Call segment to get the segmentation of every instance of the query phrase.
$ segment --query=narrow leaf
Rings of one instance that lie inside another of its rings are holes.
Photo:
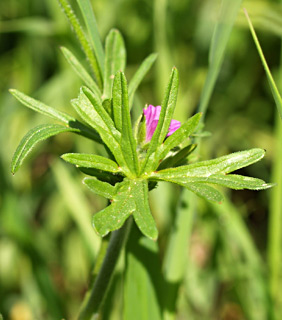
[[[96,179],[90,178],[84,178],[83,182],[89,189],[95,193],[104,197],[108,199],[112,199],[115,197],[117,188],[108,183],[100,181]]]
[[[268,66],[262,50],[258,39],[254,29],[251,21],[245,8],[244,11],[248,22],[249,24],[250,30],[256,46],[262,62],[264,68],[267,76],[272,93],[277,107],[277,109],[281,119],[282,119],[282,99],[278,89],[273,78],[270,70]]]
[[[163,141],[167,135],[168,131],[176,104],[178,88],[178,72],[176,68],[173,68],[170,78],[162,105],[161,111],[157,127],[152,137],[145,161],[144,160],[142,171],[146,170],[149,171],[154,164],[154,158],[150,156],[155,152],[157,148]],[[149,158],[151,160],[148,162]]]
[[[239,169],[245,167],[258,161],[264,157],[265,151],[261,149],[256,148],[245,151],[239,152],[234,153],[211,160],[198,162],[193,164],[163,170],[153,173],[151,173],[151,177],[156,177],[159,179],[169,181],[174,178],[178,178],[183,179],[193,177],[208,177],[214,174],[221,173],[227,174],[228,173]]]
[[[157,57],[157,54],[156,53],[150,54],[142,63],[134,75],[129,83],[128,89],[129,95],[129,105],[131,109],[132,103],[133,105],[133,100],[135,92],[143,79],[147,73],[150,69],[152,65],[155,61]]]
[[[85,23],[87,27],[91,42],[97,62],[101,74],[103,74],[104,68],[104,52],[102,44],[97,25],[95,16],[92,7],[90,0],[77,0],[84,18]]]
[[[148,181],[144,180],[137,180],[133,183],[132,190],[132,195],[135,202],[136,209],[133,214],[134,219],[138,227],[143,234],[150,239],[155,240],[158,238],[158,231],[154,220],[150,210],[148,196]]]
[[[132,126],[128,101],[128,95],[127,82],[125,76],[121,71],[116,75],[120,77],[122,94],[121,93],[121,98],[122,126],[121,148],[125,159],[129,167],[133,173],[137,174],[139,169],[138,168],[138,162],[136,148],[136,142],[133,136]]]
[[[88,123],[92,127],[100,134],[101,138],[113,154],[116,160],[123,169],[124,172],[129,172],[127,166],[123,157],[121,149],[118,141],[120,140],[120,134],[115,128],[111,119],[106,111],[98,102],[93,96],[90,101],[84,92],[86,91],[82,89],[78,98],[71,101],[73,106],[82,119]]]
[[[192,117],[170,136],[164,141],[164,143],[159,146],[156,151],[155,154],[154,165],[153,163],[151,169],[154,170],[158,167],[160,161],[168,154],[170,150],[174,148],[180,144],[190,136],[195,130],[200,120],[202,114],[198,113]]]
[[[122,131],[122,109],[121,111],[122,105],[122,88],[121,77],[119,73],[117,73],[114,78],[113,86],[112,91],[112,99],[113,113],[113,117],[116,129],[120,132]]]
[[[61,5],[63,10],[71,25],[78,39],[87,58],[89,62],[98,84],[99,88],[102,88],[103,83],[102,76],[102,71],[101,66],[102,66],[99,62],[97,57],[93,51],[89,42],[78,19],[75,14],[68,0],[58,0]],[[99,37],[96,38],[97,42],[99,41]],[[83,10],[83,14],[84,12],[86,10]],[[101,61],[103,64],[103,59]]]
[[[92,168],[115,173],[121,172],[117,164],[113,161],[107,158],[100,156],[92,154],[72,153],[68,153],[61,156],[65,161],[75,165],[79,167]]]
[[[195,144],[191,144],[186,147],[182,149],[181,149],[172,155],[164,159],[160,164],[157,170],[159,171],[165,169],[187,164],[187,159],[186,159],[195,149],[197,145]]]
[[[96,83],[82,65],[71,51],[64,47],[60,47],[66,59],[76,73],[84,82],[93,92],[93,93],[100,103],[101,101],[102,94]]]
[[[12,160],[11,167],[11,172],[14,174],[21,166],[23,161],[30,152],[35,145],[37,143],[50,137],[58,134],[64,132],[76,132],[78,130],[67,127],[61,125],[51,124],[44,124],[46,125],[41,125],[34,128],[27,133],[21,141],[17,148]]]
[[[273,186],[273,184],[266,184],[263,180],[255,178],[232,174],[225,175],[221,174],[215,174],[208,177],[195,177],[183,179],[179,178],[174,180],[174,183],[178,183],[178,181],[187,184],[187,185],[192,184],[195,182],[199,183],[199,182],[215,184],[219,185],[233,189],[240,190],[244,189],[257,190],[261,190],[269,188]]]
[[[105,54],[105,61],[104,84],[104,89],[103,98],[111,98],[112,88],[113,83],[115,74],[119,71],[124,71],[125,66],[126,62],[126,52],[123,39],[119,31],[113,28],[109,33],[106,39]]]
[[[56,110],[49,106],[48,106],[41,102],[30,97],[19,91],[15,89],[9,89],[10,92],[16,99],[29,108],[35,111],[50,117],[57,120],[64,122],[65,124],[69,124],[70,121],[76,121],[76,119],[69,115],[65,113]]]
[[[242,0],[222,0],[221,5],[221,9],[217,24],[214,31],[210,49],[208,74],[201,95],[200,102],[199,111],[203,113],[203,120],[217,79],[222,63],[227,45],[233,26],[235,20],[238,14]]]

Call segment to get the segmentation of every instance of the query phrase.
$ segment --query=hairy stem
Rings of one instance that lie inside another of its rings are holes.
[[[129,218],[121,229],[112,232],[108,245],[106,250],[101,249],[98,259],[99,261],[103,260],[102,264],[98,263],[100,266],[98,273],[95,266],[94,271],[94,276],[95,278],[92,286],[88,293],[87,293],[82,305],[80,313],[78,317],[79,320],[90,320],[93,315],[98,315],[101,305],[106,295],[115,267],[121,251],[127,239],[132,224],[132,220],[133,219]]]

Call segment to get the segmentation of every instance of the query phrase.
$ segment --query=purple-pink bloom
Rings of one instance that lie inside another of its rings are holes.
[[[150,141],[157,126],[161,111],[161,106],[158,106],[154,107],[153,105],[149,105],[146,109],[143,109],[144,115],[145,115],[146,125],[146,142]],[[172,120],[170,124],[168,132],[167,137],[174,133],[176,130],[180,128],[181,124],[180,122],[176,120]]]

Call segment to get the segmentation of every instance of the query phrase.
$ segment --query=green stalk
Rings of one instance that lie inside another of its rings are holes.
[[[269,282],[271,295],[274,303],[274,308],[281,303],[281,295],[280,291],[281,281],[281,267],[282,253],[281,249],[282,237],[282,200],[281,196],[282,192],[282,168],[281,164],[282,154],[282,147],[281,143],[282,139],[282,126],[281,121],[277,116],[276,123],[276,141],[275,152],[272,175],[272,181],[278,183],[275,187],[271,189],[270,200],[270,205],[268,237],[268,262],[270,274]]]
[[[100,266],[99,272],[97,272],[97,268],[94,269],[94,277],[97,273],[92,287],[86,295],[81,308],[81,311],[78,317],[79,320],[90,320],[94,315],[97,316],[99,315],[99,311],[105,297],[110,284],[115,267],[121,251],[127,239],[132,224],[132,220],[131,218],[127,220],[122,228],[113,232],[112,232],[110,240],[106,250],[101,249],[98,259],[98,267]],[[99,262],[103,261],[102,264]]]
[[[102,71],[99,64],[98,60],[83,30],[81,25],[72,8],[68,0],[58,0],[62,8],[72,27],[78,39],[87,58],[89,62],[93,72],[96,78],[98,86],[102,90],[103,88]]]

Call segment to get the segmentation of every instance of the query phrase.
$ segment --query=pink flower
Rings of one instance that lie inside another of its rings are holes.
[[[153,105],[149,105],[146,109],[143,109],[144,115],[145,115],[146,125],[146,142],[150,141],[157,126],[160,115],[161,110],[161,106],[158,106],[154,107]],[[168,132],[167,137],[174,133],[176,130],[180,128],[181,124],[180,122],[176,120],[172,120],[170,124]]]

